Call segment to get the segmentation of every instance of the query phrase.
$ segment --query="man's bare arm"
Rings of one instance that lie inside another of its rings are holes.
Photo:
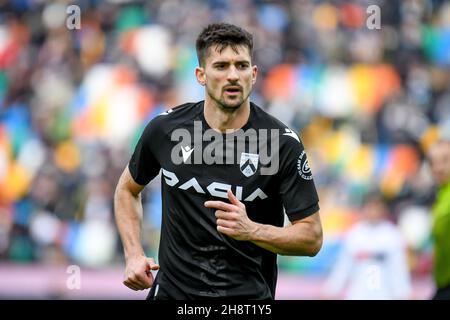
[[[142,247],[141,240],[142,205],[141,200],[141,192],[145,186],[137,184],[132,177],[127,166],[121,176],[117,185],[114,198],[115,214],[115,219],[124,248],[126,263],[125,279],[123,283],[130,288],[134,290],[142,290],[151,287],[153,283],[153,277],[150,270],[157,270],[159,267],[152,258],[147,258]]]
[[[117,185],[114,198],[115,213],[115,217],[117,225],[122,241],[126,258],[133,256],[143,255],[144,253],[140,240],[142,214],[141,191],[145,188],[135,182],[130,173],[128,167],[126,167],[121,176]]]
[[[273,252],[284,255],[314,256],[319,252],[322,245],[322,230],[319,213],[317,212],[303,219],[292,222],[292,225],[284,227],[277,227],[265,224],[256,224],[256,230],[249,241],[251,241],[261,247]]]
[[[278,254],[285,255],[300,255],[313,256],[317,254],[321,248],[323,239],[321,222],[318,212],[303,219],[294,221],[292,225],[285,227],[278,227],[271,225],[258,223],[249,219],[246,212],[245,205],[236,198],[229,189],[228,196],[231,203],[227,203],[220,201],[207,201],[205,204],[206,207],[217,209],[215,213],[217,220],[217,230],[220,232],[238,240],[250,241],[263,248]]]

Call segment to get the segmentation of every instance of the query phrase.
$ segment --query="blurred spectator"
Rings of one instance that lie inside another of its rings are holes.
[[[428,156],[433,176],[438,186],[438,193],[434,204],[432,208],[433,218],[433,223],[432,232],[434,243],[434,278],[437,289],[433,299],[442,300],[440,299],[450,300],[450,243],[449,239],[450,233],[450,139],[444,139],[438,141],[432,145],[428,151]]]
[[[345,236],[339,256],[327,281],[324,288],[324,296],[331,298],[339,298],[346,288],[345,299],[406,299],[411,297],[411,283],[406,254],[406,246],[401,234],[396,225],[388,220],[389,212],[381,197],[377,193],[369,194],[361,213],[362,219],[352,227]]]

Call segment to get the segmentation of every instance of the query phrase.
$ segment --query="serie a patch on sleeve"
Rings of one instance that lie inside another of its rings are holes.
[[[311,169],[309,165],[305,151],[302,151],[297,161],[297,169],[300,176],[302,178],[305,180],[310,180],[314,177],[312,177]]]

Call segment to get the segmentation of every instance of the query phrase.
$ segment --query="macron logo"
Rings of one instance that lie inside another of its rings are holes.
[[[194,149],[195,148],[188,147],[190,146],[184,146],[186,147],[181,147],[183,160],[183,163],[186,163],[187,160],[190,156]]]
[[[285,135],[286,135],[291,137],[295,139],[299,142],[300,142],[300,141],[296,133],[295,133],[291,130],[286,128],[285,131],[286,132],[282,134]]]

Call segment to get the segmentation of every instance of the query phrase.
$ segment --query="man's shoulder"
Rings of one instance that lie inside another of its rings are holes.
[[[197,115],[201,110],[200,108],[203,102],[203,101],[198,102],[190,102],[179,105],[169,109],[153,118],[163,122],[168,121],[166,122],[181,120],[189,120]]]
[[[170,132],[170,131],[188,121],[190,121],[198,115],[201,110],[201,105],[202,101],[198,102],[191,102],[182,104],[169,109],[161,113],[150,120],[147,125],[147,130],[153,133],[157,132],[164,133]]]
[[[259,127],[256,129],[278,129],[283,130],[288,127],[288,126],[278,119],[254,103],[252,101],[251,105],[254,112],[254,126]]]
[[[253,125],[255,129],[261,129],[276,130],[278,134],[280,141],[281,145],[295,145],[299,143],[302,144],[299,135],[299,133],[292,129],[287,125],[252,102],[253,110],[255,110],[254,123]]]

